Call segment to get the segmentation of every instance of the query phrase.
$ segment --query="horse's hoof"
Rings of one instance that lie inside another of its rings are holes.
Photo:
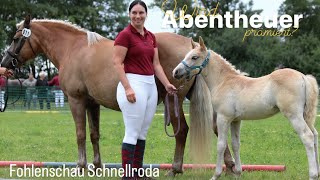
[[[235,165],[236,164],[231,164],[233,165],[228,167],[227,165],[225,175],[228,176],[236,176],[236,173],[234,169]]]
[[[242,172],[243,171],[238,171],[236,172],[235,173],[235,177],[236,179],[240,179]]]
[[[218,179],[214,176],[209,180],[216,180]]]
[[[183,171],[179,171],[172,169],[170,170],[164,175],[170,177],[175,177],[176,174],[183,174]]]
[[[94,163],[94,168],[95,170],[99,168],[102,168],[102,164],[100,163]]]
[[[86,169],[86,167],[83,167],[79,165],[78,166],[77,164],[76,169],[79,169],[79,172],[83,173]]]
[[[168,171],[165,175],[165,176],[170,177],[175,177],[176,173],[173,172],[173,170]]]

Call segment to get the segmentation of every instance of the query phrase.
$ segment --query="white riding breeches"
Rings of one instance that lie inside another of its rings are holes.
[[[129,102],[127,99],[124,87],[122,85],[120,81],[117,88],[117,101],[122,112],[124,121],[125,129],[125,135],[123,141],[125,143],[136,145],[137,139],[146,140],[146,136],[151,123],[153,118],[156,111],[158,96],[157,88],[156,85],[155,80],[153,75],[150,76],[134,74],[130,73],[126,73],[126,75],[131,87],[135,91],[136,102],[134,103]]]
[[[4,109],[5,103],[4,96],[5,98],[5,91],[0,90],[0,108],[3,109]]]

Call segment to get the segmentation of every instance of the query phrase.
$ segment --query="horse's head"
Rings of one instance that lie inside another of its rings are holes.
[[[173,71],[173,77],[177,79],[185,78],[189,81],[192,77],[201,73],[203,68],[205,68],[208,63],[210,56],[210,52],[209,52],[204,44],[203,40],[200,36],[199,39],[199,45],[198,45],[192,41],[191,41],[193,49],[187,53],[184,59],[177,66]]]
[[[13,69],[23,64],[28,60],[35,57],[36,55],[35,50],[34,52],[36,45],[35,40],[32,40],[31,23],[31,19],[30,15],[28,15],[23,22],[18,25],[17,26],[17,30],[13,38],[13,40],[10,46],[5,52],[2,58],[1,65],[3,67]]]

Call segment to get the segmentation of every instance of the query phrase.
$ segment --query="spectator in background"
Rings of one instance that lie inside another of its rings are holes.
[[[54,86],[54,92],[53,90],[55,97],[55,106],[58,107],[63,107],[64,105],[64,94],[62,90],[60,89],[59,80],[59,75],[57,74],[52,80],[48,82],[49,87],[50,86]]]
[[[47,104],[47,109],[50,109],[50,101],[48,95],[48,91],[47,86],[48,88],[48,82],[46,78],[46,73],[42,71],[39,73],[39,77],[36,82],[36,86],[38,91],[38,97],[39,101],[40,109],[43,109],[43,101],[45,100]]]
[[[34,77],[32,73],[30,73],[29,76],[29,78],[25,80],[22,84],[25,88],[26,86],[26,92],[25,96],[26,98],[27,108],[30,109],[31,102],[31,100],[33,104],[33,108],[36,109],[37,94],[36,93],[36,86],[35,88],[37,80]]]

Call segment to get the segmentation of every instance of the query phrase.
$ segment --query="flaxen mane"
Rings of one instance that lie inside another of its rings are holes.
[[[230,69],[234,72],[240,75],[249,76],[249,74],[245,72],[243,72],[235,68],[235,66],[233,65],[223,57],[219,54],[218,54],[212,50],[211,51],[212,55],[216,56],[223,61],[225,65],[229,67],[229,69]]]
[[[88,46],[90,46],[94,44],[99,42],[100,40],[105,39],[104,37],[99,34],[95,32],[88,31],[87,29],[82,28],[77,25],[74,24],[69,21],[58,20],[52,19],[33,19],[32,22],[47,23],[55,24],[59,25],[63,25],[70,30],[70,28],[76,31],[83,32],[87,34]],[[23,24],[24,22],[24,20],[22,21],[16,25],[17,28]]]

